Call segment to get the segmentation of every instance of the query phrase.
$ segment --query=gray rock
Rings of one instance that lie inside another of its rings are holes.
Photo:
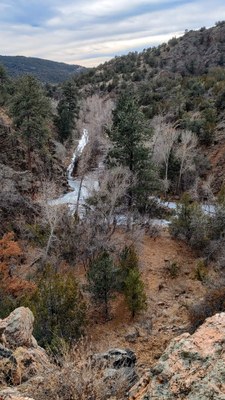
[[[208,399],[221,400],[225,400],[225,354],[224,350],[225,336],[225,313],[221,313],[207,319],[203,325],[192,335],[185,333],[174,339],[171,342],[157,363],[152,369],[143,383],[143,379],[132,388],[130,392],[130,399],[138,398],[139,400],[150,399],[168,399],[173,400],[177,399],[194,400],[204,400]]]
[[[136,356],[134,352],[132,350],[128,349],[124,350],[116,348],[113,348],[104,353],[100,353],[95,355],[95,360],[106,362],[107,365],[115,369],[118,369],[124,367],[134,367],[136,362]]]
[[[19,307],[12,312],[8,317],[0,322],[0,332],[3,328],[4,336],[5,340],[8,348],[15,348],[21,346],[32,347],[33,343],[32,335],[34,319],[33,313],[31,312],[29,308]]]

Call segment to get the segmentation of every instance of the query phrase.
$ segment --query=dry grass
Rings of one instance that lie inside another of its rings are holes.
[[[51,371],[47,372],[42,382],[35,380],[28,382],[20,387],[23,393],[39,400],[49,400],[54,398],[56,400],[105,400],[113,397],[114,400],[121,400],[125,398],[126,394],[130,387],[128,375],[122,370],[118,372],[115,376],[107,375],[107,362],[99,361],[95,358],[96,351],[87,340],[81,340],[76,346],[70,348],[65,344],[63,344],[60,350],[61,356],[54,360],[58,365]]]

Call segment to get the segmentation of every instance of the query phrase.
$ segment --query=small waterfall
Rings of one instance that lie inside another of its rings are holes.
[[[75,208],[75,206],[77,202],[78,193],[80,185],[80,179],[78,178],[74,179],[72,175],[74,168],[76,162],[81,155],[84,149],[88,142],[89,138],[88,132],[87,129],[83,129],[83,133],[75,150],[72,157],[70,164],[67,169],[68,177],[68,184],[72,190],[64,195],[63,195],[56,199],[51,200],[50,204],[53,205],[67,204],[71,210],[72,212]],[[85,187],[84,189],[83,187],[80,198],[82,202],[86,196],[87,198],[87,190],[85,193]]]
[[[67,167],[68,175],[68,181],[72,179],[72,174],[74,169],[75,161],[79,158],[88,142],[89,138],[88,132],[87,129],[83,129],[83,133],[81,138],[71,160],[71,162],[68,168]]]

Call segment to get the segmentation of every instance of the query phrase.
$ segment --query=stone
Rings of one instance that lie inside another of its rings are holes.
[[[29,308],[19,307],[12,312],[8,317],[3,320],[0,320],[0,332],[1,336],[0,345],[0,384],[4,384],[7,383],[15,385],[19,385],[23,382],[25,382],[34,376],[46,373],[47,370],[51,370],[52,366],[46,353],[37,343],[35,339],[32,335],[34,319],[33,313],[31,312]]]
[[[130,349],[122,350],[124,349],[113,348],[104,353],[100,353],[95,355],[95,360],[106,362],[106,364],[112,368],[118,369],[124,367],[134,367],[136,362],[136,357],[135,353],[131,350]]]
[[[168,399],[173,400],[177,399],[196,400],[204,400],[212,398],[215,400],[225,400],[225,354],[224,350],[225,338],[225,313],[220,313],[206,320],[202,326],[192,335],[185,333],[173,339],[155,366],[150,371],[146,377],[139,382],[130,390],[129,395],[130,400],[136,399],[140,400],[149,399]]]
[[[33,346],[33,339],[32,335],[34,319],[33,313],[31,312],[29,308],[23,307],[19,307],[12,312],[6,319],[0,321],[0,331],[4,336],[6,344],[8,349],[13,349],[20,346],[31,347]]]
[[[35,376],[44,374],[48,371],[52,369],[52,366],[46,353],[45,350],[38,346],[37,348],[33,348],[19,347],[15,350],[13,354],[15,358],[17,366],[16,372],[14,375],[14,384],[19,384],[26,381]]]
[[[138,337],[140,336],[139,331],[135,326],[134,328],[132,328],[127,332],[125,336],[125,340],[131,343],[135,343]]]
[[[20,393],[16,390],[12,388],[6,388],[8,389],[1,390],[0,393],[0,400],[34,400],[30,397],[27,397]]]

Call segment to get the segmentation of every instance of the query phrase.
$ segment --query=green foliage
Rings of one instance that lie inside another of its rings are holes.
[[[7,317],[15,308],[19,307],[19,300],[8,293],[6,292],[4,288],[0,286],[0,318],[2,319]],[[1,273],[0,275],[0,280],[2,280]]]
[[[136,250],[134,246],[133,245],[129,246],[126,245],[123,249],[120,254],[119,261],[119,267],[123,269],[126,273],[131,269],[138,268],[138,258]]]
[[[108,155],[108,162],[111,167],[118,164],[128,168],[133,175],[133,184],[132,184],[128,194],[128,199],[129,207],[134,205],[141,206],[145,203],[147,197],[156,186],[155,172],[152,165],[149,149],[145,145],[146,140],[150,138],[151,134],[150,128],[147,129],[144,116],[140,109],[137,101],[133,93],[128,91],[121,94],[118,100],[116,108],[113,112],[113,123],[112,128],[109,132],[110,139],[112,140],[113,146]]]
[[[146,295],[144,289],[144,284],[142,280],[141,279],[141,275],[138,269],[137,268],[133,268],[131,269],[130,269],[126,278],[124,282],[124,291],[126,300],[130,311],[132,316],[132,318],[134,318],[136,314],[147,309],[147,300]]]
[[[43,147],[47,140],[48,134],[47,122],[50,115],[50,104],[40,83],[32,76],[27,75],[19,79],[16,83],[15,93],[12,99],[11,106],[11,111],[13,118],[14,124],[24,138],[28,148],[28,153],[30,153],[32,146],[40,148]]]
[[[35,245],[40,245],[41,247],[45,247],[48,240],[49,234],[49,229],[48,229],[40,224],[36,223],[32,224],[27,224],[25,228],[27,231],[27,235],[30,241]]]
[[[172,279],[176,278],[179,274],[180,270],[180,265],[175,261],[170,261],[170,260],[166,262],[165,267],[166,272]]]
[[[204,214],[200,206],[196,204],[191,202],[189,195],[186,192],[182,197],[181,202],[177,206],[177,216],[173,218],[171,223],[170,230],[171,234],[175,237],[187,240],[192,247],[197,250],[201,250],[205,248],[209,244],[210,236],[210,220],[208,216]]]
[[[218,205],[225,206],[225,185],[223,184],[218,194],[217,199]]]
[[[57,109],[58,114],[55,120],[56,128],[57,126],[60,141],[63,142],[72,136],[72,132],[75,127],[75,119],[78,115],[79,110],[78,101],[78,90],[76,84],[72,81],[68,81],[63,85],[62,90],[62,98],[59,102]]]
[[[120,254],[119,261],[120,274],[121,284],[121,288],[124,293],[127,304],[133,318],[137,313],[138,313],[146,309],[146,297],[145,293],[144,286],[138,267],[138,256],[135,248],[133,245],[129,246],[126,245]]]
[[[204,260],[202,260],[202,259],[198,261],[195,269],[195,278],[199,281],[204,282],[207,276],[208,271],[207,270]]]
[[[57,84],[69,79],[74,75],[86,69],[83,67],[81,68],[77,65],[71,65],[64,63],[32,57],[16,56],[4,56],[0,55],[0,62],[7,70],[9,75],[14,78],[27,74],[31,74],[42,82],[48,82],[53,84]]]
[[[130,270],[134,269],[138,269],[138,258],[136,250],[134,246],[133,245],[129,246],[126,245],[122,250],[119,256],[119,263],[118,263],[120,271],[120,286],[123,291],[125,286],[125,281],[128,275]]]
[[[84,332],[86,306],[82,297],[76,278],[72,272],[56,272],[52,267],[48,266],[43,273],[37,283],[37,290],[30,298],[25,300],[25,303],[30,307],[34,314],[35,318],[35,322],[34,335],[40,345],[54,347],[58,340],[63,339],[68,342],[71,343],[79,338]]]
[[[0,63],[0,106],[3,106],[6,102],[8,95],[8,87],[9,79],[5,70],[3,66]]]
[[[193,208],[190,197],[186,192],[182,197],[180,202],[177,206],[177,216],[173,218],[171,223],[170,230],[173,236],[177,237],[180,236],[185,238],[190,239],[191,232],[190,231],[191,219]]]
[[[173,47],[178,43],[178,39],[175,37],[171,38],[168,42],[168,45],[172,47]]]
[[[114,263],[110,255],[105,251],[104,251],[92,262],[90,264],[87,275],[88,281],[88,289],[90,292],[94,301],[99,305],[103,305],[104,309],[104,315],[107,320],[109,317],[109,302],[113,297],[114,292],[118,289],[118,270],[115,268]]]
[[[211,218],[210,231],[212,241],[213,240],[218,240],[222,239],[225,235],[225,204],[223,203],[217,203],[215,206],[215,211],[212,217]]]

